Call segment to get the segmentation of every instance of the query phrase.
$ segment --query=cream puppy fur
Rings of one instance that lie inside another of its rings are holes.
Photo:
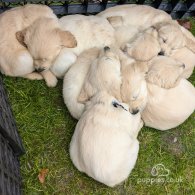
[[[163,51],[165,55],[171,55],[172,51],[183,47],[186,45],[186,40],[184,35],[182,31],[181,30],[181,26],[179,25],[177,21],[172,21],[174,20],[167,22],[162,22],[155,25],[153,26],[157,29],[158,33],[158,39],[160,43],[162,50]],[[177,40],[175,39],[177,36]]]
[[[175,59],[185,64],[185,68],[183,72],[182,77],[187,79],[188,78],[192,75],[194,69],[195,63],[195,53],[191,51],[191,50],[186,47],[182,48],[181,48],[173,51],[171,56],[170,57]]]
[[[78,57],[75,63],[73,64],[65,75],[63,85],[63,95],[64,101],[70,113],[74,118],[79,119],[81,116],[84,110],[84,104],[78,102],[78,97],[80,93],[84,83],[85,78],[91,65],[94,60],[98,57],[100,49],[96,48],[92,48],[81,53]]]
[[[153,84],[148,83],[148,100],[147,105],[143,112],[142,113],[142,118],[146,126],[147,126],[160,130],[166,130],[177,127],[177,126],[181,124],[194,112],[195,108],[195,89],[193,85],[191,83],[184,79],[182,79],[179,84],[175,87],[170,89],[165,89]]]
[[[131,42],[126,43],[123,49],[123,50],[127,52],[128,55],[136,60],[141,61],[148,61],[152,59],[152,58],[156,56],[161,52],[161,48],[159,43],[158,40],[158,34],[156,29],[152,27],[151,27],[147,29],[146,30],[139,33],[133,38],[134,39],[129,41]]]
[[[143,125],[140,118],[140,112],[136,115],[131,115],[128,110],[129,110],[128,106],[119,102],[113,97],[104,92],[100,92],[94,96],[86,106],[86,110],[81,117],[77,125],[70,144],[70,156],[73,163],[79,171],[84,172],[89,176],[106,185],[112,187],[122,182],[127,178],[134,167],[137,159],[139,148],[139,144],[137,137],[139,131]]]
[[[59,24],[57,19],[53,19],[44,17],[39,19],[35,21],[29,26],[23,30],[18,32],[18,40],[22,43],[26,45],[33,58],[34,62],[35,69],[41,73],[46,81],[47,85],[51,87],[53,87],[57,84],[57,80],[55,76],[50,70],[50,66],[52,66],[56,58],[59,54],[62,48],[67,47],[75,47],[77,44],[75,37],[68,31],[62,31]]]
[[[76,47],[71,49],[67,48],[64,48],[56,60],[54,64],[51,68],[52,72],[59,77],[63,77],[65,73],[72,64],[76,61],[76,57],[82,52],[93,47],[102,48],[107,45],[110,45],[115,44],[114,31],[114,30],[107,20],[96,16],[73,15],[68,15],[70,16],[65,16],[59,19],[59,22],[62,30],[70,31],[75,37],[77,41],[77,45]],[[59,69],[55,67],[57,67],[62,67]]]
[[[0,27],[1,25],[0,32],[0,69],[1,73],[9,76],[20,77],[24,77],[30,79],[42,79],[42,75],[32,72],[35,70],[33,64],[33,59],[31,55],[27,49],[24,45],[20,44],[16,38],[16,32],[21,30],[32,24],[36,19],[44,17],[52,18],[57,19],[53,12],[49,7],[42,5],[38,5],[28,4],[21,7],[14,8],[1,14],[0,17]]]
[[[23,35],[25,43],[28,47],[31,54],[36,61],[35,68],[39,70],[45,70],[42,72],[49,72],[60,78],[62,78],[70,66],[75,62],[78,55],[85,50],[91,48],[96,47],[100,48],[111,44],[115,42],[114,35],[114,30],[107,20],[99,17],[94,16],[73,15],[60,18],[58,22],[50,20],[40,20],[35,23],[21,33]],[[55,87],[56,81],[53,79],[53,83]]]
[[[161,10],[150,7],[152,6],[130,4],[132,5],[121,5],[109,8],[96,15],[102,17],[103,17],[108,19],[113,26],[114,27],[118,27],[122,25],[129,25],[140,26],[146,28],[153,26],[155,24],[160,22],[172,20],[171,16],[169,15],[165,12]]]
[[[121,98],[120,94],[121,78],[121,66],[119,56],[119,52],[117,48],[111,47],[111,48],[106,46],[100,53],[97,59],[92,63],[90,67],[84,83],[83,87],[79,96],[78,99],[79,102],[85,102],[88,100],[95,94],[99,91],[105,90],[106,91],[117,99],[120,100]]]
[[[148,63],[149,69],[147,74],[146,77],[147,82],[150,83],[157,85],[160,87],[168,89],[177,86],[180,81],[182,77],[182,75],[185,70],[185,64],[184,64],[181,62],[176,60],[169,57],[163,56],[158,56],[154,58]]]
[[[130,58],[125,55],[121,55],[121,74],[122,80],[121,91],[121,95],[122,101],[128,104],[130,108],[130,113],[135,114],[142,111],[145,107],[147,102],[147,87],[145,79],[145,75],[147,71],[147,63],[144,63],[133,60],[135,59]]]

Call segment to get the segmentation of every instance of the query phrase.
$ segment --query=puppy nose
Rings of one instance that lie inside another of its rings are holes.
[[[110,49],[110,47],[106,46],[104,47],[104,51],[109,51]]]
[[[181,66],[184,70],[186,66],[185,65],[185,64],[182,64]]]
[[[131,113],[134,115],[136,115],[139,111],[139,109],[133,109]]]
[[[44,68],[38,68],[35,70],[39,73],[44,71],[46,69]]]
[[[164,56],[164,51],[161,51],[157,54],[160,55]]]

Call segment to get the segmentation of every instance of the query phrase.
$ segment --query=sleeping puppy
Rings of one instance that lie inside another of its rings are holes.
[[[165,21],[169,21],[172,20],[171,16],[165,12],[161,10],[150,7],[152,6],[142,5],[138,5],[133,4],[129,5],[120,5],[106,9],[98,14],[96,15],[105,18],[107,18],[113,27],[118,27],[124,25],[126,26],[131,25],[138,26],[146,28],[150,27],[157,23]]]
[[[121,77],[121,69],[120,71],[121,66],[118,51],[118,49],[111,47],[105,46],[100,53],[97,59],[92,63],[90,67],[84,83],[83,87],[79,96],[78,99],[79,102],[85,102],[90,99],[93,95],[99,91],[105,90],[109,94],[113,96],[119,100],[121,99],[120,95]]]
[[[62,78],[70,66],[75,62],[78,55],[85,50],[95,47],[101,48],[108,44],[115,42],[114,35],[114,30],[107,20],[105,19],[94,16],[73,15],[69,16],[65,16],[59,19],[59,21],[57,22],[53,20],[39,20],[29,27],[20,33],[31,54],[36,62],[35,67],[38,71],[42,71],[42,74],[47,74],[49,73],[54,75],[56,79],[52,79],[51,83],[55,86],[57,81],[56,77]]]
[[[121,89],[121,95],[122,101],[128,104],[130,108],[130,113],[135,114],[142,111],[145,107],[147,102],[147,87],[145,79],[145,77],[147,70],[147,64],[140,62],[138,62],[132,59],[125,56],[124,55],[121,61],[122,66],[121,71],[122,82]]]
[[[84,110],[84,104],[78,102],[78,97],[81,91],[85,78],[92,63],[98,56],[100,51],[100,49],[96,48],[92,48],[81,53],[78,57],[75,63],[73,64],[65,75],[63,85],[63,95],[64,101],[69,111],[74,118],[79,119],[81,116]]]
[[[169,57],[176,59],[176,60],[181,62],[185,64],[185,68],[182,74],[182,77],[188,79],[192,74],[194,69],[195,63],[195,53],[191,51],[191,50],[186,47],[184,47],[173,51],[171,56]]]
[[[158,39],[161,46],[161,47],[163,54],[168,56],[171,55],[172,51],[183,47],[186,45],[185,37],[181,30],[181,26],[176,22],[178,21],[168,21],[170,22],[165,22],[159,23],[153,26],[155,27],[158,32]],[[177,36],[177,41],[176,39]]]
[[[138,61],[148,61],[152,59],[152,58],[156,56],[161,52],[161,48],[159,43],[158,40],[158,35],[157,30],[152,27],[150,27],[150,28],[137,34],[130,42],[126,43],[123,49],[128,55]]]
[[[146,76],[146,80],[149,84],[150,83],[157,85],[162,88],[166,88],[167,89],[175,87],[180,81],[182,77],[182,75],[185,69],[185,64],[184,64],[181,62],[176,60],[169,57],[163,56],[158,56],[154,58],[148,63],[149,68]]]
[[[20,44],[16,38],[16,33],[21,30],[32,24],[36,20],[44,17],[48,18],[52,18],[57,21],[57,17],[54,14],[52,10],[48,7],[44,5],[38,5],[28,4],[21,7],[14,8],[1,14],[0,17],[0,27],[1,25],[0,32],[0,69],[1,73],[9,76],[18,77],[22,77],[30,79],[42,79],[42,76],[38,73],[33,72],[35,69],[33,65],[33,59],[31,55],[27,49],[25,44]]]
[[[130,114],[128,106],[119,102],[116,98],[103,91],[96,94],[86,105],[86,109],[78,122],[70,144],[70,156],[73,163],[79,171],[86,173],[87,175],[108,186],[113,187],[122,182],[127,178],[134,167],[136,162],[139,149],[139,144],[137,137],[139,131],[143,125],[140,118],[140,112],[135,115]]]
[[[48,86],[52,87],[56,86],[57,82],[56,76],[49,70],[58,55],[63,47],[75,47],[77,44],[75,37],[69,32],[67,31],[62,31],[58,22],[58,20],[49,18],[40,18],[32,23],[32,24],[23,30],[18,32],[17,31],[18,40],[22,43],[26,45],[29,51],[33,58],[34,62],[35,69],[42,74]]]
[[[147,105],[146,107],[142,113],[142,118],[143,120],[145,125],[159,130],[166,130],[177,127],[181,124],[194,112],[195,108],[195,89],[193,85],[191,83],[184,79],[182,79],[176,87],[169,89],[162,88],[156,85],[148,83],[148,100]]]

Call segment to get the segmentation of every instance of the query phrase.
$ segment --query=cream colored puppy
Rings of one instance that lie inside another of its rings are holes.
[[[185,64],[184,64],[181,62],[176,60],[169,57],[163,56],[158,56],[154,58],[148,63],[149,68],[146,77],[147,82],[150,83],[157,85],[160,87],[168,89],[171,88],[175,87],[180,81],[182,77],[183,79],[182,75],[185,70]]]
[[[177,127],[177,126],[181,124],[194,112],[195,108],[195,89],[193,85],[191,83],[184,79],[182,79],[179,84],[175,87],[170,89],[165,89],[153,84],[148,83],[148,100],[147,105],[143,112],[142,113],[142,118],[146,126],[147,126],[160,130],[166,130]]]
[[[120,71],[121,66],[119,56],[118,49],[106,46],[101,52],[99,56],[90,67],[84,83],[83,87],[79,96],[78,99],[79,102],[85,102],[88,100],[95,94],[99,91],[105,90],[106,91],[117,99],[120,100],[121,98],[120,94],[121,78],[121,69]]]
[[[40,71],[53,73],[57,77],[62,78],[70,66],[75,62],[78,55],[85,50],[95,47],[103,48],[105,45],[109,45],[115,42],[114,35],[114,30],[107,20],[105,19],[94,16],[72,15],[70,16],[65,16],[59,19],[59,23],[53,20],[40,20],[35,23],[28,28],[21,32],[21,34],[24,38],[24,42],[28,47],[31,54],[35,60],[35,68]],[[54,85],[56,80],[53,80]]]
[[[147,71],[147,63],[136,62],[134,59],[130,58],[125,55],[123,55],[121,59],[122,68],[121,69],[122,84],[121,87],[121,95],[122,101],[128,104],[130,108],[130,113],[135,114],[142,111],[145,107],[147,102],[147,87],[145,79],[145,75]]]
[[[158,39],[161,46],[162,50],[165,55],[171,55],[172,51],[177,49],[182,48],[185,46],[186,46],[186,40],[184,35],[182,31],[181,32],[181,27],[178,23],[177,21],[170,21],[168,22],[162,22],[155,25],[153,26],[157,29],[158,33]],[[176,39],[177,36],[177,41]]]
[[[106,185],[112,187],[122,182],[127,178],[134,167],[136,162],[139,149],[139,144],[137,137],[139,131],[143,125],[140,118],[140,114],[135,115],[131,115],[128,110],[129,110],[128,106],[119,102],[116,99],[105,92],[100,92],[94,96],[86,106],[86,110],[81,117],[77,125],[70,144],[70,156],[73,163],[79,171],[84,172],[89,176]]]
[[[75,63],[73,64],[65,75],[63,85],[63,95],[64,101],[69,111],[74,118],[79,119],[81,116],[84,110],[84,104],[78,102],[78,97],[80,93],[84,83],[85,78],[91,65],[96,58],[98,57],[100,49],[96,48],[92,48],[81,53],[78,57]]]
[[[43,5],[38,5],[28,4],[21,7],[14,8],[1,14],[0,17],[0,27],[1,25],[0,32],[0,69],[1,73],[9,76],[20,77],[24,77],[30,79],[42,79],[42,75],[32,72],[35,70],[33,64],[33,59],[24,44],[20,44],[16,38],[16,32],[21,30],[32,24],[36,19],[44,17],[50,18],[57,19],[52,10],[48,7]]]
[[[122,25],[130,25],[139,26],[145,29],[146,28],[153,26],[155,24],[160,22],[172,20],[171,16],[169,15],[165,12],[161,10],[150,7],[152,6],[142,5],[138,5],[133,4],[129,5],[121,5],[109,8],[103,11],[96,15],[105,18],[107,18],[113,26],[114,27],[118,27]]]
[[[58,20],[44,17],[39,19],[35,21],[29,26],[23,30],[18,32],[17,33],[18,40],[22,43],[26,45],[33,58],[34,62],[35,69],[42,74],[47,83],[48,86],[53,87],[57,84],[57,80],[55,75],[50,71],[50,66],[52,66],[55,60],[59,54],[62,48],[67,47],[75,47],[77,44],[75,37],[68,31],[64,31],[60,29],[60,24],[59,26]]]
[[[156,56],[161,52],[161,48],[159,43],[158,40],[158,34],[156,29],[152,27],[151,27],[147,29],[146,30],[139,33],[132,39],[131,40],[130,42],[126,43],[123,50],[127,52],[128,55],[136,60],[141,61],[148,61],[152,59],[152,58]]]
[[[185,64],[185,68],[183,72],[182,77],[187,79],[188,78],[192,75],[194,69],[195,63],[195,53],[191,51],[191,50],[186,47],[182,48],[176,50],[172,52],[171,58],[173,58]]]

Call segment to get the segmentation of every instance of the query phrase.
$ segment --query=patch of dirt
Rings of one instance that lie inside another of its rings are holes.
[[[185,152],[186,148],[185,149],[185,145],[182,144],[181,137],[182,134],[180,132],[176,131],[176,132],[170,134],[165,132],[165,134],[163,134],[161,139],[162,141],[162,148],[165,149],[172,154],[177,157],[181,157]]]

